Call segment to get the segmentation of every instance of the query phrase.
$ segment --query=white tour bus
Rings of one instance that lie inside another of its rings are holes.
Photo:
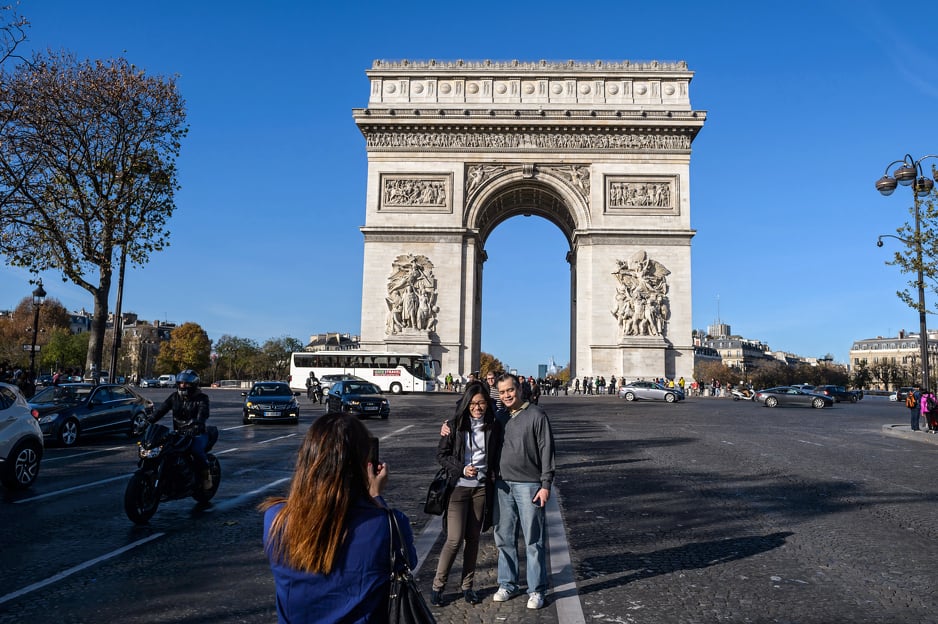
[[[434,362],[428,355],[413,353],[399,353],[353,350],[338,351],[294,352],[291,356],[289,384],[293,390],[306,391],[305,382],[312,370],[320,380],[325,375],[345,373],[355,375],[378,385],[382,391],[397,394],[404,392],[431,392],[436,390]]]

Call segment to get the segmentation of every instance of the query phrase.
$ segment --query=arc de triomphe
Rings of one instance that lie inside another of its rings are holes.
[[[376,61],[367,73],[372,88],[367,108],[354,110],[354,118],[367,143],[368,170],[361,335],[362,348],[429,353],[441,363],[441,373],[467,374],[479,367],[482,285],[486,240],[498,223],[519,214],[543,216],[561,229],[569,244],[571,374],[625,377],[693,377],[691,294],[689,167],[692,141],[705,123],[706,112],[691,109],[688,90],[693,74],[683,62],[446,62]]]

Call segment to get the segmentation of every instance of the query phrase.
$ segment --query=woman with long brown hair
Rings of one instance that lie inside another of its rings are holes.
[[[275,581],[279,622],[378,623],[387,621],[391,539],[387,507],[380,495],[388,479],[388,467],[383,462],[374,467],[369,460],[370,436],[366,427],[356,418],[344,413],[327,413],[311,425],[299,449],[293,480],[287,497],[271,497],[259,507],[264,513],[264,543]],[[393,510],[412,566],[416,564],[416,552],[409,520],[403,513]]]
[[[447,538],[441,551],[431,591],[431,605],[443,606],[443,591],[459,548],[463,545],[463,562],[460,587],[463,597],[469,604],[477,604],[482,601],[473,586],[479,546],[480,534],[492,524],[493,508],[495,497],[494,478],[497,461],[497,451],[500,447],[500,426],[496,423],[491,399],[487,387],[480,382],[474,381],[468,384],[458,404],[454,418],[444,426],[447,430],[439,442],[437,460],[448,474],[451,493],[446,512]]]

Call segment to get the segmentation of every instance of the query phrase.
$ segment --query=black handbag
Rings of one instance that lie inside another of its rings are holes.
[[[388,608],[388,624],[436,624],[435,618],[421,594],[408,564],[402,536],[394,512],[388,509],[391,549],[390,559],[391,565],[391,572]]]
[[[447,510],[448,502],[452,490],[449,485],[449,479],[446,470],[441,468],[436,475],[429,486],[424,507],[424,512],[431,515],[441,515]]]

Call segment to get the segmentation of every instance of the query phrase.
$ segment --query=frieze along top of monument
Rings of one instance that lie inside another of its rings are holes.
[[[370,108],[410,106],[423,108],[458,107],[472,108],[504,105],[518,108],[544,109],[558,106],[567,109],[588,108],[592,110],[657,110],[690,111],[689,85],[694,75],[685,62],[579,61],[556,62],[486,61],[397,61],[375,60],[371,69],[366,71],[371,83]]]
[[[536,62],[515,60],[509,61],[495,61],[491,60],[475,61],[458,60],[454,61],[420,60],[386,60],[378,59],[373,62],[373,70],[403,70],[470,71],[474,70],[493,71],[544,71],[555,72],[586,71],[590,72],[649,71],[688,71],[686,61],[608,61],[551,61],[541,60]]]

